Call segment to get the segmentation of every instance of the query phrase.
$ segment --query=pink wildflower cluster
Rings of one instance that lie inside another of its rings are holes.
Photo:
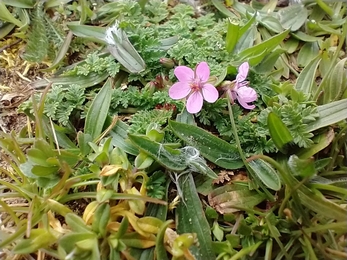
[[[218,99],[219,95],[218,90],[213,85],[208,82],[210,75],[210,70],[208,64],[204,62],[199,63],[194,72],[191,68],[184,66],[179,66],[175,68],[174,73],[179,81],[171,86],[169,90],[169,96],[173,99],[179,100],[177,99],[187,98],[187,104],[186,102],[187,111],[192,114],[197,113],[202,109],[203,101],[204,100],[210,103],[214,103]],[[249,66],[247,62],[245,62],[239,67],[239,71],[235,80],[226,86],[224,87],[228,96],[233,103],[237,99],[240,105],[247,109],[252,109],[256,106],[247,104],[254,101],[257,99],[257,95],[254,89],[250,88],[245,80],[248,74]]]

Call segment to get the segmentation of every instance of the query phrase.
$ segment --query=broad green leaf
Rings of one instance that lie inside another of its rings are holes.
[[[347,210],[332,202],[324,197],[312,192],[310,189],[305,186],[304,186],[298,190],[298,194],[302,204],[311,210],[323,216],[340,221],[344,221],[346,220]]]
[[[297,39],[305,42],[314,42],[319,41],[323,38],[319,37],[317,37],[306,34],[304,32],[298,31],[294,33],[291,33],[292,36]]]
[[[228,26],[226,36],[226,41],[225,39],[226,45],[226,50],[230,53],[232,52],[237,43],[237,42],[241,35],[239,34],[241,26],[238,24],[234,22],[229,19],[228,22]]]
[[[241,160],[236,147],[227,142],[196,126],[180,123],[173,121],[169,121],[170,126],[176,136],[188,144],[194,147],[207,159],[213,163],[221,167],[228,169],[236,169],[240,168],[244,165]]]
[[[88,76],[81,75],[75,76],[76,75],[61,76],[45,79],[37,80],[30,84],[31,87],[35,89],[42,89],[44,88],[52,82],[54,86],[55,85],[63,85],[68,86],[72,84],[80,85],[82,87],[89,87],[94,86],[104,81],[109,75],[109,74],[106,70],[105,72],[100,74],[92,72],[93,73],[88,74]]]
[[[289,32],[289,30],[287,30],[266,40],[262,42],[261,43],[247,49],[246,49],[239,53],[239,59],[242,59],[242,57],[246,57],[251,55],[255,55],[260,53],[264,51],[264,49],[267,49],[269,53],[270,52],[275,48],[285,39]]]
[[[295,173],[295,176],[308,177],[310,177],[317,173],[316,172],[316,171],[313,158],[301,159],[298,156],[294,155],[289,156],[288,165],[292,172]]]
[[[278,49],[266,55],[262,60],[256,67],[255,70],[259,73],[268,73],[272,71],[276,62],[284,51],[285,50],[279,49]]]
[[[14,29],[16,25],[11,23],[6,23],[2,25],[0,29],[0,39],[2,39],[6,36]]]
[[[294,4],[292,5],[287,6],[289,7],[281,8],[277,13],[281,24],[285,29],[289,29],[292,31],[296,31],[305,24],[306,21],[308,16],[308,13],[307,8],[300,4]]]
[[[143,249],[153,247],[156,243],[156,237],[152,234],[150,234],[146,237],[142,236],[138,233],[134,232],[130,233],[128,232],[122,236],[121,241],[122,242],[127,246],[130,247],[139,248]]]
[[[48,230],[42,228],[39,228],[35,229],[31,229],[29,238],[23,239],[18,242],[12,251],[16,254],[27,254],[34,253],[38,250],[47,247],[52,243],[52,244],[58,239],[58,235],[57,232],[51,232]]]
[[[329,75],[329,79],[323,89],[324,93],[323,103],[325,104],[329,102],[334,101],[340,100],[347,89],[347,69],[346,71],[345,66],[347,59],[346,57],[338,62]]]
[[[178,40],[178,36],[173,36],[168,38],[162,39],[160,40],[160,44],[161,44],[159,48],[162,50],[166,51],[170,49],[172,47],[177,43],[179,39]]]
[[[129,138],[133,143],[136,146],[141,150],[156,160],[160,164],[170,170],[179,172],[184,170],[187,166],[184,158],[182,154],[179,150],[170,148],[160,143],[149,140],[147,137],[143,136],[128,134]]]
[[[234,49],[234,53],[236,53],[236,54],[253,46],[255,40],[257,36],[257,29],[255,25],[256,24],[252,24],[250,28],[240,37],[237,43],[237,44]]]
[[[319,70],[321,78],[324,78],[328,76],[330,64],[333,62],[328,52],[329,51],[322,51],[322,59],[319,66]],[[322,81],[321,84],[324,84]],[[329,81],[325,81],[327,82]],[[324,83],[326,84],[328,83]]]
[[[269,129],[270,135],[275,145],[282,153],[286,153],[285,145],[293,141],[293,137],[291,135],[289,130],[279,117],[274,113],[270,112],[268,116],[267,123]]]
[[[317,43],[318,42],[306,42],[301,48],[298,54],[297,61],[297,65],[303,67],[307,66],[311,60],[313,60],[317,55],[318,52],[319,54],[319,47]]]
[[[71,22],[66,25],[70,28],[69,29],[77,36],[80,37],[89,38],[93,40],[94,41],[101,43],[105,43],[106,28],[104,27],[91,26],[87,25],[82,25],[78,23],[80,22]]]
[[[297,90],[301,91],[309,96],[312,92],[312,88],[314,84],[316,77],[316,72],[319,64],[321,60],[321,54],[319,54],[315,59],[311,60],[309,64],[303,69],[296,81],[295,88]]]
[[[6,5],[21,8],[32,8],[35,6],[35,2],[37,1],[29,0],[0,0]]]
[[[225,5],[221,2],[223,1],[217,0],[211,0],[212,4],[214,5],[216,9],[220,11],[224,16],[233,18],[238,19],[237,15],[228,10]]]
[[[258,193],[257,191],[249,189],[248,185],[240,184],[228,184],[221,187],[214,189],[209,195],[209,204],[221,214],[228,214],[233,213],[239,211],[247,210],[251,210],[257,205],[267,198],[266,197],[265,194]]]
[[[110,136],[111,134],[112,138],[111,142],[113,146],[118,147],[123,150],[127,153],[133,155],[138,155],[139,151],[129,140],[127,135],[127,131],[129,126],[121,120],[117,120],[117,122],[113,129],[110,132]]]
[[[85,134],[89,134],[92,138],[94,140],[101,134],[108,112],[110,105],[112,93],[111,79],[108,79],[97,95],[95,97],[89,109],[86,117],[85,126]]]
[[[280,33],[284,31],[284,29],[276,18],[266,13],[266,14],[261,15],[261,14],[258,10],[258,15],[257,20],[258,18],[259,23],[269,30],[276,33]]]
[[[15,18],[10,12],[7,8],[3,1],[0,1],[0,19],[7,22],[14,24],[19,27],[21,27],[25,24],[23,22]]]
[[[89,142],[92,142],[93,140],[90,134],[86,134],[82,132],[78,132],[77,136],[77,140],[81,153],[86,156],[87,155],[88,155],[91,149]]]
[[[74,232],[66,234],[60,238],[59,243],[59,247],[60,247],[67,253],[71,253],[77,246],[76,244],[81,242],[84,243],[84,246],[90,246],[90,244],[86,241],[90,240],[96,244],[98,243],[97,239],[97,235],[93,233],[77,233]],[[88,251],[88,249],[84,247],[85,249],[82,251],[86,252],[92,250],[90,247]]]
[[[338,122],[347,118],[347,99],[343,99],[343,100],[336,101],[323,105],[317,107],[317,112],[319,113],[319,117],[316,121],[311,123],[307,125],[307,132],[311,132],[320,128],[338,123]]]
[[[262,159],[258,159],[250,162],[248,164],[257,176],[268,188],[276,191],[280,190],[281,186],[281,181],[277,173],[272,167],[272,166],[263,160]]]
[[[64,42],[59,49],[58,53],[55,58],[50,67],[46,69],[40,71],[49,71],[57,67],[59,67],[58,66],[65,56],[70,46],[71,40],[72,42],[73,33],[70,31],[67,35],[64,41]]]
[[[40,177],[50,177],[58,172],[59,168],[58,166],[48,166],[34,165],[32,168],[32,173],[37,176]]]
[[[290,54],[294,53],[297,49],[299,45],[299,41],[298,40],[291,37],[292,38],[290,38],[283,43],[282,48],[285,49],[288,54]]]
[[[209,224],[205,216],[203,208],[195,187],[193,177],[190,173],[186,175],[179,178],[179,186],[182,191],[183,197],[180,202],[176,210],[176,219],[177,231],[179,234],[188,233],[196,233],[199,247],[195,246],[195,245],[190,248],[190,250],[197,260],[211,259],[215,259],[212,247],[212,243],[211,232]]]
[[[243,26],[242,27],[240,30],[239,34],[239,38],[245,34],[252,26],[254,23],[256,19],[256,14],[254,14],[252,18],[248,20],[248,22]]]
[[[146,154],[147,153],[142,152],[141,151],[135,159],[135,167],[138,169],[144,169],[150,166],[151,166],[154,161],[154,159]]]
[[[302,159],[304,159],[309,158],[313,156],[324,149],[329,145],[330,145],[333,140],[335,136],[334,130],[331,128],[329,131],[320,135],[315,136],[313,139],[314,144],[310,146],[311,147],[305,149],[301,149],[297,154],[298,157]]]

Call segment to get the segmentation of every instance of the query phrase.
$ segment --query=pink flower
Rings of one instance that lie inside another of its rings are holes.
[[[197,113],[201,110],[203,103],[203,99],[210,103],[215,102],[218,98],[218,92],[216,88],[211,84],[207,83],[210,75],[210,70],[208,64],[204,62],[199,63],[194,72],[191,68],[184,66],[179,66],[175,68],[174,73],[177,78],[178,78],[179,82],[173,84],[169,90],[169,96],[173,99],[181,99],[187,97],[187,102],[186,106],[188,112],[192,114]]]
[[[247,109],[254,109],[255,107],[254,105],[250,105],[247,103],[255,102],[253,101],[257,100],[257,95],[256,91],[252,88],[248,86],[248,82],[246,81],[245,80],[248,74],[249,69],[249,65],[248,62],[245,62],[239,66],[238,73],[235,80],[229,84],[228,84],[227,89],[227,93],[232,102],[233,102],[237,100],[241,106]]]

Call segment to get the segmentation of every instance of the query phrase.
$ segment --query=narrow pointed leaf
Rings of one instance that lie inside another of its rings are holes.
[[[270,112],[268,116],[267,123],[269,129],[270,135],[275,145],[281,152],[285,153],[285,145],[293,141],[293,137],[291,135],[289,130],[279,117],[274,113]]]
[[[174,121],[169,121],[169,125],[173,131],[176,136],[191,146],[195,147],[206,159],[219,166],[228,169],[237,169],[242,167],[243,163],[241,160],[236,147],[225,141],[215,136],[201,128],[196,126],[181,123]]]
[[[335,101],[328,104],[322,105],[317,107],[317,111],[319,114],[319,118],[314,122],[307,125],[307,132],[311,132],[320,128],[338,123],[338,122],[347,118],[347,99],[342,99],[344,100]]]
[[[316,58],[311,61],[302,71],[297,79],[295,86],[295,89],[301,91],[306,94],[310,95],[312,92],[312,88],[316,78],[316,74],[318,66],[321,60],[321,54],[319,54]]]
[[[199,245],[199,247],[193,245],[190,250],[197,260],[212,259],[216,259],[212,248],[211,231],[203,210],[202,205],[196,190],[192,174],[188,174],[187,176],[182,176],[179,180],[179,185],[182,190],[183,196],[177,208],[176,213],[177,232],[180,234],[185,233],[196,233]]]
[[[112,93],[111,83],[111,79],[108,79],[100,91],[96,96],[92,103],[90,108],[87,113],[85,125],[85,134],[89,134],[93,140],[97,138],[101,133],[107,116],[110,105]]]
[[[258,159],[250,162],[249,161],[249,165],[260,180],[270,189],[277,191],[281,188],[281,181],[277,173],[272,167],[271,165],[264,161],[260,159]]]

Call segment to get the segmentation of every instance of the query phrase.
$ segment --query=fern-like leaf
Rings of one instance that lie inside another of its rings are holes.
[[[23,56],[25,60],[32,62],[40,62],[47,56],[49,45],[45,24],[45,20],[44,18],[45,14],[42,7],[42,4],[38,4],[36,8],[33,13],[31,22],[32,26],[31,26],[27,41],[26,50]]]

